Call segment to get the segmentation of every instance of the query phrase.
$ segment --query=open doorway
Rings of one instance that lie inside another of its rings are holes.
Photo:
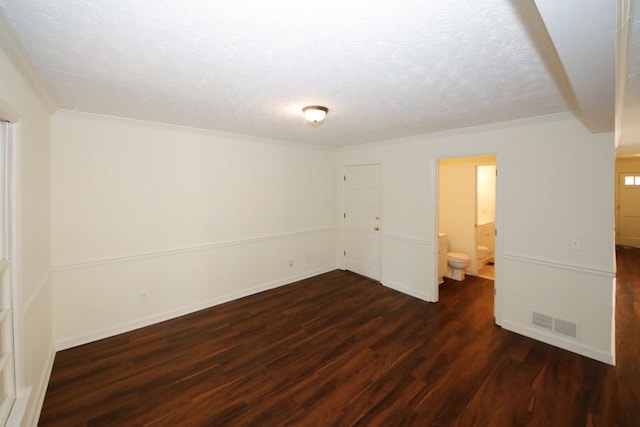
[[[500,184],[498,171],[500,162],[497,154],[471,154],[452,158],[445,156],[434,158],[435,179],[434,192],[435,235],[438,241],[436,253],[437,278],[434,291],[438,302],[441,279],[451,275],[449,271],[442,271],[443,264],[448,267],[448,256],[452,252],[468,256],[468,263],[464,269],[464,275],[483,276],[492,276],[495,293],[493,310],[497,325],[501,323],[501,271],[500,267],[501,247],[499,228],[501,218],[500,209]],[[492,187],[489,195],[483,193]],[[479,203],[478,196],[484,198]],[[446,247],[442,242],[446,238]]]
[[[481,270],[485,275],[493,272],[486,268],[495,262],[494,252],[496,187],[496,156],[475,156],[468,157],[439,159],[438,169],[438,226],[439,238],[447,241],[446,249],[450,259],[453,253],[461,260],[468,258],[463,274],[457,275],[450,266],[441,275],[458,281],[466,274],[477,276]]]
[[[496,189],[497,169],[494,155],[494,160],[486,164],[476,164],[476,222],[475,226],[476,246],[476,262],[477,276],[493,280],[495,279],[495,217]]]

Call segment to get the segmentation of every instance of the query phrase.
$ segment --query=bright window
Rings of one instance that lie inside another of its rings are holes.
[[[624,177],[624,182],[625,186],[640,186],[640,176],[633,176],[629,175]]]

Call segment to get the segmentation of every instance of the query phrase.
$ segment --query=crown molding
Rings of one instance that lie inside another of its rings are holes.
[[[292,141],[283,140],[236,133],[227,132],[210,129],[200,128],[164,122],[160,122],[142,119],[79,111],[70,110],[62,108],[58,108],[55,112],[55,117],[81,120],[100,121],[107,123],[117,123],[152,129],[169,130],[184,132],[211,137],[230,139],[240,141],[282,146],[300,149],[327,152],[336,152],[336,148],[331,146],[324,146]]]
[[[27,83],[38,97],[41,99],[47,109],[52,113],[57,110],[57,105],[50,96],[36,70],[35,66],[27,54],[23,46],[13,28],[3,9],[0,7],[0,48],[7,56],[11,62],[21,74]]]
[[[476,125],[460,128],[449,129],[440,131],[378,141],[370,142],[342,147],[337,148],[337,152],[346,152],[407,143],[418,143],[446,138],[457,137],[467,135],[471,135],[484,132],[493,132],[527,126],[532,126],[556,122],[563,122],[573,120],[579,120],[573,111],[563,111],[561,112],[535,116]]]

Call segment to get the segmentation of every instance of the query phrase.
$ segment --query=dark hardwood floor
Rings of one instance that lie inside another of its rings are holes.
[[[41,426],[142,426],[216,426],[335,426],[350,425],[385,426],[640,426],[640,249],[618,249],[617,362],[616,368],[503,330],[493,324],[492,281],[472,277],[464,282],[447,281],[441,288],[440,304],[427,303],[394,291],[352,273],[337,271],[176,319],[57,353],[40,421]]]

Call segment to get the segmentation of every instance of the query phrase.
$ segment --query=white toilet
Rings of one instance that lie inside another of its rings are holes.
[[[453,252],[447,252],[447,265],[448,263],[447,273],[446,277],[450,278],[454,280],[461,281],[465,279],[465,270],[468,266],[471,260],[469,256],[465,254]]]

